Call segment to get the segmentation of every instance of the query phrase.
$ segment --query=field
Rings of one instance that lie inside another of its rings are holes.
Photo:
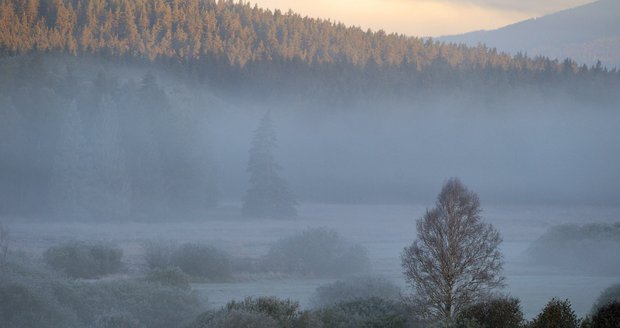
[[[426,207],[411,205],[346,205],[302,204],[300,208],[300,218],[295,220],[243,220],[238,217],[238,204],[227,204],[206,215],[204,220],[195,220],[178,223],[144,223],[140,222],[106,223],[64,222],[60,223],[18,222],[9,223],[11,234],[11,247],[38,256],[48,247],[64,240],[107,241],[118,245],[124,250],[125,275],[139,274],[144,268],[142,255],[144,243],[155,240],[206,243],[222,248],[236,258],[255,258],[265,254],[269,246],[279,238],[313,227],[328,227],[336,230],[347,240],[361,244],[367,248],[372,264],[372,273],[382,275],[402,286],[404,293],[407,288],[401,272],[400,255],[403,248],[415,239],[415,220],[423,215]],[[562,270],[528,264],[525,254],[531,242],[541,236],[549,226],[566,223],[615,222],[620,221],[620,207],[495,205],[484,207],[483,217],[500,230],[504,238],[502,247],[505,258],[505,272],[507,283],[504,293],[520,298],[527,319],[535,316],[551,297],[568,298],[579,316],[586,314],[601,291],[611,284],[620,282],[620,277],[582,274],[577,270]],[[239,276],[233,282],[193,284],[194,288],[210,307],[217,308],[230,300],[251,296],[271,295],[299,300],[303,307],[311,306],[310,297],[316,287],[334,280],[314,278],[301,278],[263,274]]]

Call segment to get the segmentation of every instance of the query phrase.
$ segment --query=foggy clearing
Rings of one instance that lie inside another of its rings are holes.
[[[13,247],[37,254],[63,240],[107,241],[120,246],[123,250],[123,261],[127,270],[120,275],[136,274],[145,268],[143,244],[151,241],[207,243],[226,250],[236,258],[257,258],[265,254],[270,246],[279,238],[297,233],[309,228],[329,227],[334,229],[347,239],[367,247],[372,269],[357,275],[381,275],[405,290],[399,256],[402,249],[415,237],[415,219],[424,213],[426,206],[388,205],[328,205],[303,203],[299,208],[299,219],[292,221],[274,220],[248,221],[237,218],[231,220],[230,213],[239,207],[239,203],[225,203],[221,214],[215,213],[210,220],[202,222],[158,223],[20,223],[11,225]],[[587,314],[594,301],[605,288],[617,282],[617,272],[592,272],[583,268],[557,268],[529,262],[527,255],[529,246],[550,227],[561,224],[582,224],[584,215],[588,217],[588,222],[608,223],[617,221],[620,211],[618,207],[573,206],[569,208],[558,206],[531,205],[484,206],[483,214],[488,221],[498,228],[505,239],[501,248],[505,257],[506,293],[521,298],[525,316],[532,319],[551,297],[569,298],[579,316]],[[192,285],[210,308],[218,308],[233,299],[242,299],[248,296],[274,296],[299,300],[303,308],[312,306],[310,298],[318,286],[337,280],[332,277],[299,277],[273,273],[253,276],[244,273],[228,282],[196,283]],[[612,250],[605,255],[611,262],[618,253]]]

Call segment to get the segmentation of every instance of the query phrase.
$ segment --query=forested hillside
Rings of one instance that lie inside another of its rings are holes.
[[[476,47],[435,42],[431,40],[386,33],[382,31],[366,31],[327,20],[304,17],[292,12],[268,11],[244,2],[201,0],[1,0],[0,5],[0,47],[5,54],[21,54],[33,52],[63,52],[71,54],[96,54],[106,56],[138,58],[176,63],[189,63],[191,68],[213,77],[218,69],[223,70],[222,66],[229,66],[239,70],[245,69],[246,74],[263,76],[284,65],[304,71],[299,66],[310,65],[314,71],[326,72],[325,65],[339,64],[338,71],[348,71],[352,67],[391,68],[399,73],[391,72],[389,77],[404,82],[427,84],[450,71],[457,71],[461,74],[450,74],[450,79],[476,78],[483,79],[492,84],[498,81],[530,81],[558,74],[583,74],[604,69],[600,67],[588,68],[570,60],[559,62],[543,58],[530,59],[523,55],[511,56],[480,45]],[[263,67],[265,61],[270,63],[268,68]]]
[[[2,25],[0,43],[6,52],[25,53],[33,50],[44,51],[56,50],[71,53],[98,53],[116,55],[131,55],[149,59],[166,58],[180,61],[203,60],[210,57],[225,57],[230,65],[242,67],[249,62],[274,59],[299,60],[305,63],[349,63],[362,66],[372,62],[380,66],[407,64],[422,70],[440,57],[452,66],[461,68],[485,66],[508,68],[544,69],[544,61],[515,60],[484,47],[474,48],[439,43],[407,36],[367,31],[326,20],[307,18],[294,13],[271,12],[243,2],[199,0],[53,0],[49,1],[29,0],[3,0],[0,9]]]

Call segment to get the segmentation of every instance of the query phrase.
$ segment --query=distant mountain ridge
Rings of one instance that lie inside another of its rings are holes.
[[[537,18],[527,20],[490,31],[477,31],[459,35],[440,37],[439,41],[462,43],[469,45],[475,45],[483,43],[490,47],[513,54],[520,52],[525,53],[532,57],[538,55],[553,58],[563,59],[568,57],[579,63],[591,65],[600,60],[606,67],[620,67],[620,0],[600,0],[585,5]]]

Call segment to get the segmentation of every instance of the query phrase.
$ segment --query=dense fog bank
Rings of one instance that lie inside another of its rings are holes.
[[[620,146],[616,131],[620,123],[619,103],[611,94],[612,86],[583,83],[588,92],[571,94],[567,88],[552,83],[530,89],[523,85],[512,88],[503,84],[486,92],[450,85],[409,95],[379,94],[385,85],[365,96],[346,92],[332,99],[330,87],[280,94],[277,89],[261,94],[241,85],[237,96],[230,87],[195,81],[168,67],[151,64],[111,64],[104,59],[48,56],[9,57],[2,59],[3,87],[0,93],[2,134],[0,191],[3,215],[13,217],[55,217],[59,219],[142,219],[194,217],[222,201],[240,201],[248,186],[247,161],[253,133],[264,113],[271,110],[278,147],[274,155],[291,190],[300,201],[343,203],[428,203],[440,182],[451,176],[463,177],[489,203],[571,203],[616,205],[620,191]],[[275,83],[273,77],[264,83]]]

